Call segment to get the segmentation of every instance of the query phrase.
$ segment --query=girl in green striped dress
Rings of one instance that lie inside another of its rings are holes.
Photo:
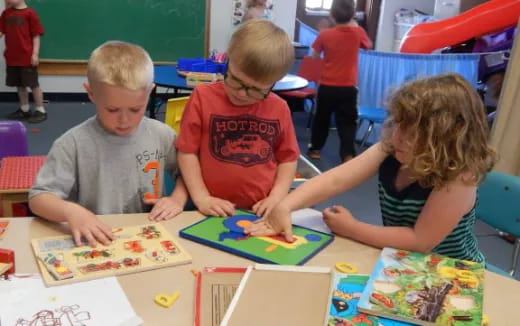
[[[463,77],[455,74],[448,74],[418,80],[403,86],[392,97],[389,107],[389,117],[385,124],[381,142],[374,145],[355,158],[325,173],[310,180],[285,197],[268,215],[245,231],[253,235],[267,235],[283,233],[288,241],[292,240],[290,213],[295,210],[311,206],[357,186],[378,174],[378,187],[383,226],[367,224],[355,218],[348,209],[341,206],[332,206],[323,211],[324,220],[334,233],[376,247],[391,247],[427,253],[434,252],[456,258],[480,262],[484,260],[473,231],[478,185],[496,161],[496,154],[488,144],[489,133],[483,103],[474,89]]]

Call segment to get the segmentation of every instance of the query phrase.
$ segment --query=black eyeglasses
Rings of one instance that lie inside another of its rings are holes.
[[[272,89],[272,87],[266,92],[256,87],[247,85],[241,80],[232,74],[228,69],[224,76],[224,83],[229,87],[237,91],[244,89],[247,95],[252,98],[258,100],[263,100],[268,96]]]

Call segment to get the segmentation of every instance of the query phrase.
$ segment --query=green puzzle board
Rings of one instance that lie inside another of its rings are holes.
[[[236,222],[243,221],[239,224],[249,223],[254,220],[259,218],[252,213],[245,211],[237,210],[234,216],[226,218],[214,217],[208,217],[180,231],[180,236],[230,253],[245,257],[258,262],[288,265],[302,265],[320,251],[333,241],[334,235],[328,234],[302,227],[293,225],[293,232],[295,236],[300,237],[294,244],[295,248],[285,248],[279,241],[283,244],[290,245],[279,236],[275,237],[248,237],[241,232],[232,232],[243,230],[238,226],[234,226],[234,230],[230,230],[229,225],[236,225]]]

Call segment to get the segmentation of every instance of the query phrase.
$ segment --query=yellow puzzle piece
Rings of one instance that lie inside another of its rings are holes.
[[[177,291],[171,296],[164,294],[159,294],[155,296],[154,301],[157,304],[163,307],[168,308],[170,307],[176,302],[180,295],[180,291]]]

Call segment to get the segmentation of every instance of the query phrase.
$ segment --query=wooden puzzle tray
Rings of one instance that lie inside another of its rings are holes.
[[[99,246],[95,248],[87,246],[76,247],[71,236],[46,237],[32,240],[32,245],[44,282],[49,286],[60,285],[111,276],[138,272],[190,263],[191,257],[159,222],[141,225],[112,229],[116,239],[108,246]]]

